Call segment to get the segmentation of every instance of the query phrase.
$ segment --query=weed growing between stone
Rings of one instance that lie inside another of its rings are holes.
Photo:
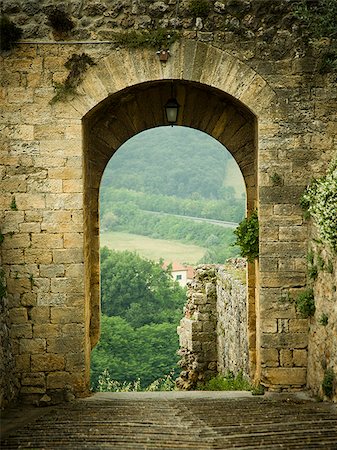
[[[226,375],[218,375],[206,382],[197,384],[197,390],[210,391],[233,391],[252,390],[252,386],[243,374],[241,370],[236,377],[231,371],[227,371]]]
[[[315,307],[314,294],[312,289],[307,289],[300,294],[294,299],[297,311],[305,318],[307,318],[313,316],[315,312]]]
[[[329,398],[331,398],[333,395],[334,387],[334,383],[335,379],[334,372],[332,368],[326,369],[323,380],[322,385],[322,389],[325,395]]]
[[[108,370],[109,369],[105,369],[99,377],[98,382],[98,392],[138,392],[145,391],[149,392],[160,391],[172,391],[176,389],[175,384],[172,373],[153,381],[152,383],[145,387],[142,387],[140,379],[130,382],[121,382],[112,379]]]
[[[320,315],[319,323],[324,326],[327,326],[328,324],[328,315],[324,313],[322,313],[321,317]]]

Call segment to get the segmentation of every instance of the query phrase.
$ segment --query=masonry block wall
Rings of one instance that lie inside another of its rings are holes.
[[[90,1],[62,3],[76,26],[62,41],[57,41],[46,17],[53,1],[34,2],[3,0],[3,12],[24,29],[24,35],[18,46],[0,55],[1,79],[0,217],[2,234],[1,255],[6,279],[11,343],[21,394],[38,400],[45,394],[63,397],[62,392],[73,390],[77,396],[88,393],[90,350],[99,337],[99,238],[98,197],[100,179],[106,163],[124,141],[145,129],[166,124],[163,112],[172,79],[176,84],[178,101],[182,106],[178,124],[205,131],[227,147],[241,168],[246,184],[248,214],[258,206],[260,225],[260,260],[248,268],[248,321],[252,321],[249,353],[256,379],[271,389],[282,389],[291,386],[304,387],[307,382],[306,360],[308,347],[308,324],[288,300],[307,285],[308,224],[303,218],[298,199],[312,177],[324,174],[337,146],[337,90],[334,74],[318,72],[319,65],[330,44],[327,40],[319,40],[309,44],[301,40],[300,31],[287,9],[292,2],[284,2],[281,11],[266,11],[262,1],[238,2],[241,32],[235,32],[235,17],[239,15],[224,2],[212,2],[209,18],[199,21],[189,15],[187,2],[181,2],[177,17],[175,1],[150,2],[134,1],[130,2]],[[114,32],[134,29],[139,31],[175,25],[181,39],[171,46],[171,56],[166,64],[160,63],[155,49],[121,47],[114,39]],[[63,83],[69,73],[64,65],[72,55],[87,54],[97,63],[85,73],[75,95],[67,97],[66,101],[52,104],[56,83]]]
[[[184,317],[181,321],[178,330],[180,345],[179,354],[181,358],[179,364],[182,370],[176,383],[179,388],[186,389],[192,389],[218,374],[226,375],[229,371],[236,376],[241,372],[249,379],[251,374],[249,366],[248,343],[247,298],[247,290],[246,285],[229,273],[223,266],[203,265],[196,269],[194,279],[188,286],[188,298],[184,311]]]

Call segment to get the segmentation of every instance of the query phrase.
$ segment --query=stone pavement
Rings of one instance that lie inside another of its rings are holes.
[[[337,449],[337,412],[336,405],[325,403],[317,403],[303,396],[297,395],[276,394],[253,398],[250,393],[242,392],[231,393],[225,392],[161,392],[157,393],[112,393],[96,394],[89,398],[58,406],[41,408],[15,408],[6,412],[2,419],[2,435],[1,449],[111,449],[188,449],[199,450],[224,449]]]

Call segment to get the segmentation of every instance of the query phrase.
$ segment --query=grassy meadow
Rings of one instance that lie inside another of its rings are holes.
[[[207,249],[194,245],[190,245],[179,242],[160,239],[155,239],[144,236],[120,232],[103,232],[100,236],[100,247],[106,246],[110,249],[120,251],[124,250],[135,251],[142,257],[156,261],[163,257],[164,261],[186,263],[193,265],[197,263],[203,256],[206,250]]]

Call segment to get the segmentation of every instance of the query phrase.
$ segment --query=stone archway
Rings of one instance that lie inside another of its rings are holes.
[[[231,153],[241,169],[247,189],[247,208],[248,214],[258,205],[258,192],[257,177],[258,169],[257,131],[260,111],[267,115],[267,105],[274,95],[264,80],[252,70],[231,56],[203,44],[187,41],[185,46],[175,47],[179,56],[174,58],[171,65],[161,66],[146,52],[121,52],[105,59],[98,68],[93,69],[82,86],[84,96],[74,99],[73,106],[79,111],[87,110],[83,118],[84,142],[84,205],[86,281],[87,360],[91,349],[97,342],[99,335],[100,304],[99,299],[99,232],[98,203],[100,182],[106,164],[121,144],[134,135],[144,130],[165,124],[163,106],[171,94],[171,87],[173,82],[178,101],[182,106],[177,124],[198,129],[205,132],[221,142]],[[250,371],[253,379],[259,379],[256,306],[257,296],[256,266],[250,263],[248,271],[248,294]],[[211,64],[205,63],[211,56]],[[255,96],[259,97],[258,103]]]

